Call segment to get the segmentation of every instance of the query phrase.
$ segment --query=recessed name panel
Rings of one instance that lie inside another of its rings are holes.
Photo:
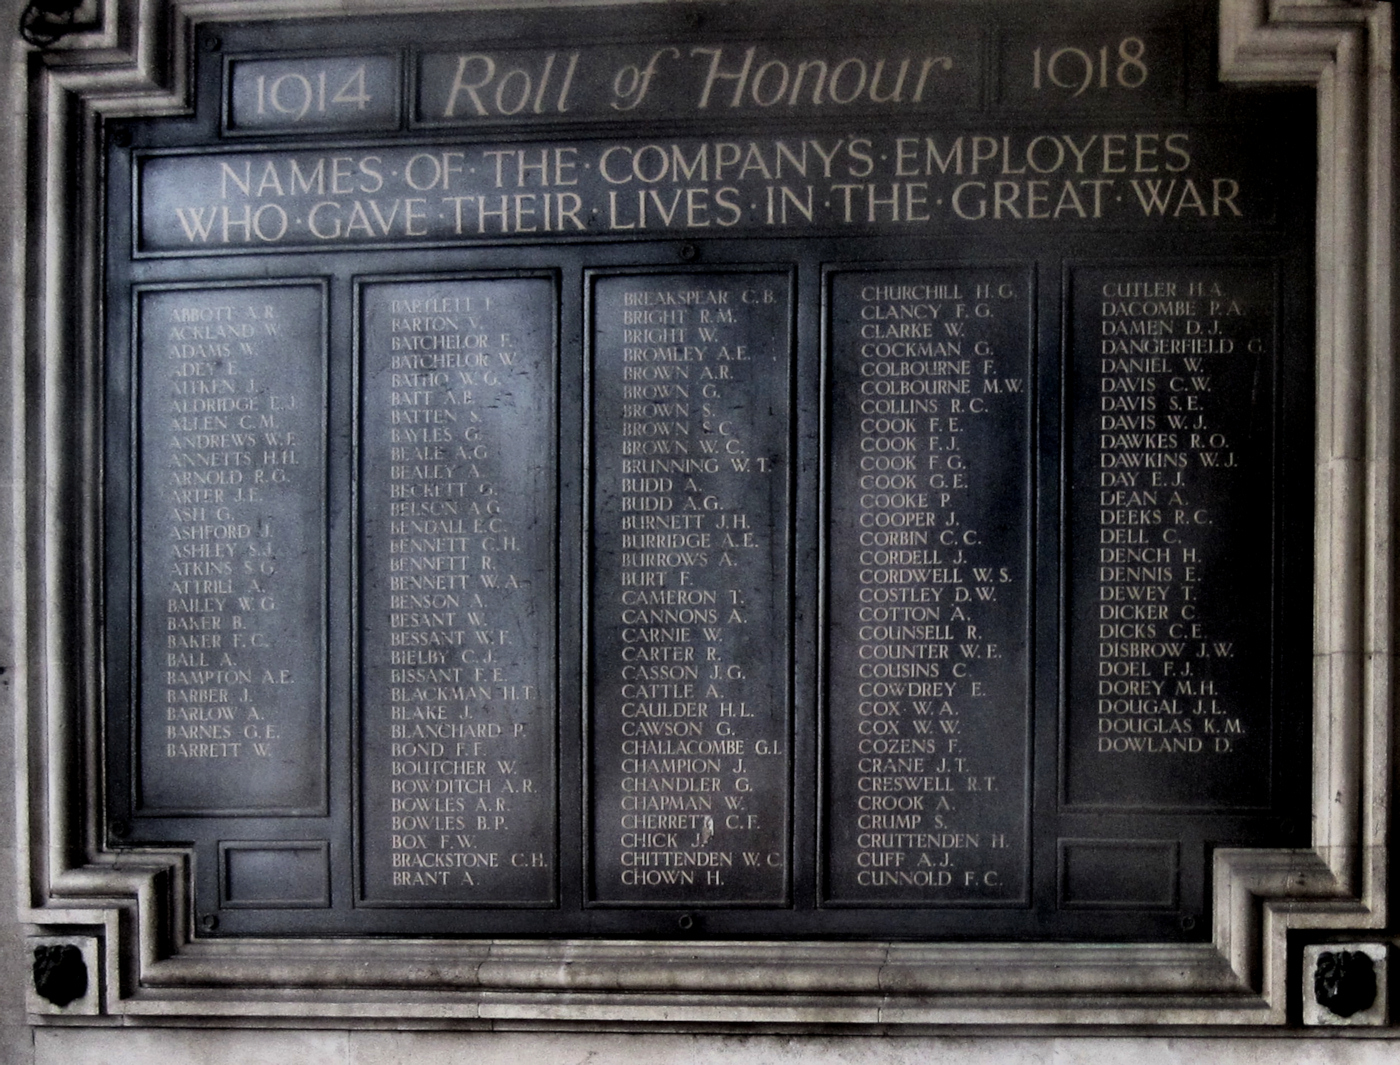
[[[827,729],[828,848],[825,867],[829,904],[928,905],[1025,901],[1027,897],[1030,727],[1030,509],[1032,272],[1026,267],[839,272],[830,277],[831,410]]]
[[[360,286],[360,651],[361,823],[363,898],[375,903],[535,905],[553,903],[557,875],[555,689],[555,439],[554,424],[556,287],[552,277],[366,282]]]
[[[785,272],[712,272],[599,276],[591,280],[592,492],[591,515],[591,890],[599,903],[778,904],[788,899],[791,751],[789,578],[790,512],[791,277]]]
[[[1267,805],[1270,792],[1271,582],[1275,468],[1276,272],[1272,265],[1220,263],[1072,269],[1072,311],[1069,662],[1066,794],[1070,802],[1135,807],[1242,807]]]
[[[139,810],[201,814],[316,810],[325,804],[325,295],[320,283],[148,289],[137,296],[140,362],[139,451],[139,605],[137,618],[140,706]]]

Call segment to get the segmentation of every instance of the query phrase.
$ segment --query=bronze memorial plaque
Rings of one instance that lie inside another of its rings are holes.
[[[757,5],[635,5],[622,14],[533,9],[338,19],[333,49],[315,18],[217,24],[194,53],[193,114],[132,120],[108,137],[103,557],[107,841],[192,850],[194,903],[205,934],[1192,941],[1209,935],[1211,864],[1219,848],[1295,847],[1309,840],[1314,198],[1313,95],[1301,90],[1233,90],[1217,80],[1215,6],[1205,0],[1147,0],[1047,18],[1032,4],[822,5],[801,21]]]

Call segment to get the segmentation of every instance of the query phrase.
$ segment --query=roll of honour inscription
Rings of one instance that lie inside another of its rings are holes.
[[[593,280],[592,712],[591,716],[592,894],[599,902],[781,904],[789,895],[790,779],[789,516],[790,282],[787,273],[710,272],[697,274],[605,276]]]
[[[360,287],[362,365],[361,486],[361,812],[363,897],[378,903],[551,904],[556,892],[554,475],[555,291],[551,278],[371,282]]]
[[[1247,807],[1267,804],[1271,777],[1269,588],[1273,571],[1274,351],[1275,279],[1272,267],[1232,265],[1079,269],[1072,272],[1071,557],[1067,797],[1071,802],[1146,807]]]
[[[281,284],[148,290],[139,294],[140,357],[139,582],[140,744],[138,809],[213,814],[245,810],[310,812],[324,805],[324,386],[323,292],[319,285]]]
[[[970,268],[838,273],[831,277],[831,505],[828,615],[826,893],[830,903],[929,905],[1020,901],[1026,897],[1028,871],[1030,414],[1028,345],[1032,273],[1025,267]]]

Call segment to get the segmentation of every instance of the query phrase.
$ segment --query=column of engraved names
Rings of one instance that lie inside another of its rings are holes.
[[[787,891],[788,786],[787,453],[789,390],[789,281],[784,273],[601,277],[594,287],[594,411],[592,812],[594,893],[601,901],[781,902]]]
[[[324,368],[321,288],[305,285],[152,291],[140,296],[141,384],[141,801],[146,808],[222,811],[318,808],[323,801],[323,609],[324,522],[322,517]]]
[[[827,895],[832,902],[927,904],[1024,897],[1027,841],[1029,460],[1028,339],[1029,281],[1025,270],[1004,268],[836,274],[831,280],[832,414],[828,724]]]
[[[1264,796],[1268,783],[1267,673],[1271,539],[1272,271],[1222,267],[1186,269],[1080,270],[1075,277],[1076,418],[1074,427],[1073,588],[1074,620],[1071,663],[1070,798],[1163,805],[1248,804]]]
[[[555,898],[554,533],[553,327],[555,298],[551,280],[527,278],[371,283],[361,287],[363,350],[361,495],[363,895],[375,902],[475,904],[548,904]]]

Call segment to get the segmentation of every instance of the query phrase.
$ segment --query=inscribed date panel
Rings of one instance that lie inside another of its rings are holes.
[[[328,129],[359,130],[393,128],[399,120],[399,59],[392,54],[348,57],[331,56],[259,60],[248,59],[231,61],[228,73],[230,87],[227,126],[229,132],[307,132]]]
[[[324,390],[323,289],[317,284],[149,290],[139,294],[139,586],[140,752],[138,806],[145,812],[215,814],[242,812],[315,812],[325,802],[324,639]]]
[[[1010,33],[1000,44],[999,97],[1001,104],[1038,111],[1072,109],[1083,111],[1158,108],[1181,102],[1184,86],[1183,42],[1178,32],[1140,30],[1127,34],[1102,26],[1087,31],[1081,27],[1033,34]],[[1177,163],[1172,153],[1182,142],[1154,136],[1132,138],[1135,149],[1145,154],[1136,161],[1145,174],[1160,154]],[[1127,135],[1104,146],[1111,152],[1130,143]]]
[[[1274,273],[1270,267],[1192,266],[1076,269],[1072,277],[1069,542],[1070,558],[1066,794],[1072,803],[1181,808],[1261,806],[1270,796],[1273,523]]]
[[[367,283],[361,287],[361,819],[363,898],[379,904],[552,904],[556,895],[555,650],[555,287],[551,278],[526,278]]]
[[[789,539],[790,277],[784,272],[715,272],[600,277],[593,281],[591,721],[592,897],[602,902],[780,904],[789,897]]]
[[[825,870],[827,898],[833,904],[914,905],[1013,902],[1026,898],[1028,841],[1030,497],[1029,322],[1033,275],[1021,266],[838,273],[831,278],[831,416]]]

